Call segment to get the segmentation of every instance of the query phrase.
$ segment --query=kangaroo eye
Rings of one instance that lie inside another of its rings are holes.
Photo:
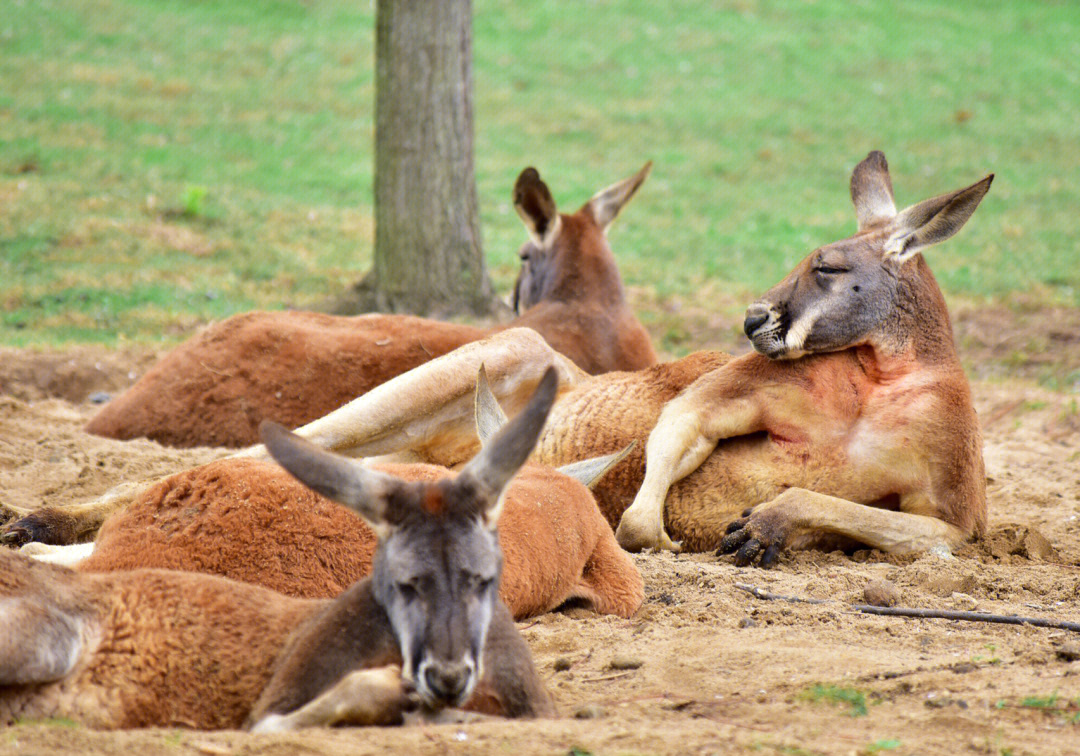
[[[407,601],[411,601],[416,599],[419,595],[416,582],[415,580],[397,582],[397,587],[399,594]]]
[[[815,272],[824,275],[833,275],[847,272],[847,269],[821,265],[815,268]]]
[[[466,582],[470,590],[478,591],[486,591],[494,582],[494,578],[485,578],[479,575],[474,574],[467,577]]]

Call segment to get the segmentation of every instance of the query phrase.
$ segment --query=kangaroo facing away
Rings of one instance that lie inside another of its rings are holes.
[[[395,376],[461,346],[513,325],[536,329],[552,347],[590,374],[619,370],[635,370],[654,364],[657,359],[647,333],[626,302],[623,284],[606,237],[608,227],[646,179],[651,162],[634,175],[597,193],[574,214],[559,214],[549,189],[533,167],[522,172],[514,187],[514,204],[531,238],[521,249],[522,268],[513,300],[520,315],[510,324],[486,329],[405,315],[368,315],[345,317],[298,311],[246,313],[215,323],[168,353],[130,389],[106,405],[86,426],[89,433],[120,439],[145,437],[173,447],[212,446],[240,447],[257,443],[259,421],[270,418],[294,428],[320,417]]]
[[[332,601],[292,599],[259,587],[194,573],[146,570],[95,575],[81,574],[0,549],[0,722],[62,715],[98,728],[181,725],[202,728],[249,726],[260,731],[345,723],[364,724],[396,722],[409,704],[411,688],[425,708],[461,706],[484,713],[511,716],[547,715],[553,710],[526,648],[497,592],[503,560],[495,531],[506,485],[531,452],[557,391],[556,371],[548,371],[524,412],[502,428],[455,479],[413,484],[324,451],[271,423],[264,428],[269,453],[303,482],[360,513],[380,538],[371,576]]]

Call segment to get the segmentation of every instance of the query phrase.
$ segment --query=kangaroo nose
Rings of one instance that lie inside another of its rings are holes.
[[[751,305],[747,311],[744,322],[744,332],[748,338],[752,338],[753,334],[769,319],[768,309],[761,305]]]
[[[425,672],[425,679],[429,689],[442,700],[456,702],[468,685],[471,673],[469,667],[464,663],[446,663],[436,664],[432,663]]]

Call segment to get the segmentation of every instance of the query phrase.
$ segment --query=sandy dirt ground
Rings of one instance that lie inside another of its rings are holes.
[[[851,610],[872,581],[890,581],[904,606],[971,610],[1080,621],[1080,418],[1078,386],[1052,391],[1034,383],[1047,363],[1014,365],[1017,378],[1003,379],[993,357],[1016,347],[988,314],[957,322],[963,343],[966,322],[972,324],[968,347],[986,369],[973,370],[976,403],[983,425],[991,518],[988,536],[953,557],[892,558],[876,552],[787,554],[774,569],[735,568],[730,557],[660,554],[635,557],[646,581],[646,602],[636,617],[625,620],[572,609],[520,625],[561,714],[555,720],[389,729],[314,730],[282,736],[161,730],[102,733],[60,722],[20,724],[0,732],[2,753],[278,754],[409,753],[454,754],[593,753],[1063,754],[1080,752],[1080,633],[1032,627],[868,616]],[[119,442],[88,436],[80,428],[96,409],[88,395],[121,390],[155,358],[151,350],[83,348],[62,352],[0,350],[0,497],[6,503],[26,507],[83,501],[120,482],[175,471],[219,456],[215,449],[169,450],[147,441]],[[1075,369],[1080,348],[1074,322],[1049,337],[1063,375]],[[780,594],[828,600],[820,604],[760,600],[734,587],[743,582]]]

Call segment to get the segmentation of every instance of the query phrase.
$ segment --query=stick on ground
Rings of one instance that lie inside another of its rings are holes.
[[[881,607],[862,604],[850,605],[852,610],[862,613],[923,619],[931,618],[1019,625],[1027,625],[1080,632],[1080,623],[1048,619],[967,611],[927,609],[904,607]],[[834,602],[825,600],[775,594],[760,588],[745,583],[735,583],[733,587],[751,594],[758,599],[783,601],[791,603],[826,604]]]

